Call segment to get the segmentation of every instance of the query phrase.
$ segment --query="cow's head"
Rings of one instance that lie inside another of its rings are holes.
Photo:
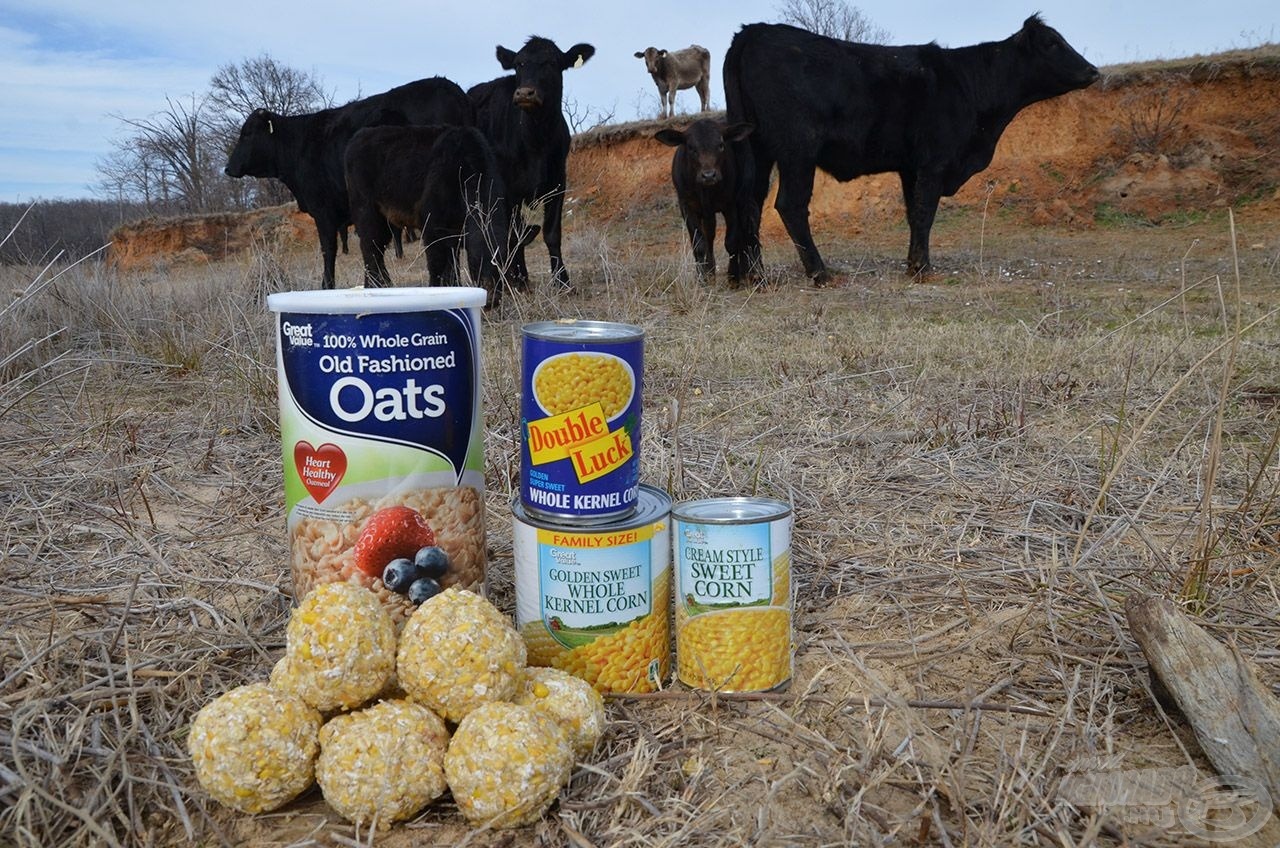
[[[1100,76],[1098,69],[1067,43],[1063,37],[1037,14],[1027,18],[1022,27],[1010,40],[1021,56],[1023,67],[1028,70],[1024,78],[1032,89],[1029,93],[1038,98],[1048,98],[1088,86]]]
[[[588,44],[578,44],[563,52],[549,39],[532,36],[517,53],[499,45],[496,52],[497,59],[504,70],[515,70],[516,82],[513,103],[526,111],[538,109],[545,104],[553,104],[557,112],[561,107],[563,84],[562,75],[564,71],[582,65],[594,55],[595,48]]]
[[[636,52],[634,57],[644,59],[647,71],[651,74],[656,74],[660,72],[659,63],[661,59],[667,56],[668,50],[652,47],[648,47],[642,52]]]
[[[712,187],[719,185],[723,179],[727,163],[728,150],[726,144],[743,140],[754,130],[751,123],[737,123],[726,125],[714,120],[704,119],[693,123],[686,130],[664,129],[655,133],[654,138],[664,144],[674,147],[684,147],[686,154],[686,166],[689,176],[701,186]]]
[[[276,131],[281,116],[262,108],[253,111],[245,120],[236,143],[229,156],[224,172],[228,176],[236,178],[247,176],[264,177],[278,176],[277,157],[279,143]]]

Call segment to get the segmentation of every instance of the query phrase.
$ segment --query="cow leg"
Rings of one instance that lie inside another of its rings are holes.
[[[759,272],[760,254],[758,227],[751,224],[755,219],[752,209],[732,208],[725,211],[726,230],[725,237],[725,247],[729,256],[728,273],[730,284],[736,288],[746,280]]]
[[[571,288],[568,272],[564,266],[561,251],[561,238],[562,210],[564,199],[564,185],[562,180],[546,199],[544,206],[542,236],[548,250],[552,280],[562,291]]]
[[[907,265],[908,273],[915,275],[928,270],[930,266],[929,245],[931,229],[941,197],[940,182],[930,177],[904,172],[900,176],[902,184],[910,237]]]
[[[328,223],[317,220],[316,225],[322,256],[323,269],[322,276],[322,289],[335,289],[336,275],[336,257],[338,245],[338,232],[343,232],[345,242],[345,228],[339,228]]]
[[[715,264],[714,245],[716,224],[714,210],[709,215],[704,211],[699,211],[682,202],[679,207],[687,230],[699,275],[705,280],[715,275]]]
[[[509,210],[510,226],[508,232],[508,241],[504,275],[516,291],[526,291],[530,285],[524,250],[526,244],[531,240],[521,206],[517,205]]]
[[[393,237],[394,254],[397,259],[403,259],[404,255],[402,229],[398,226],[393,228]]]
[[[379,219],[364,226],[357,225],[357,234],[360,238],[360,247],[365,270],[365,285],[375,287],[389,286],[392,282],[385,264],[385,251],[391,240],[392,229],[389,223],[379,215]]]
[[[709,79],[704,76],[696,85],[696,89],[699,95],[701,103],[701,111],[706,113],[710,108],[709,85]]]
[[[341,244],[341,251],[343,255],[347,255],[349,252],[348,238],[349,240],[349,228],[345,225],[339,229],[340,240]]]
[[[430,285],[457,285],[459,281],[456,232],[451,232],[443,228],[429,230],[424,228],[423,237],[426,248],[426,261]]]
[[[805,272],[813,279],[815,285],[821,286],[830,281],[831,275],[820,255],[813,240],[809,223],[809,205],[812,195],[814,179],[814,166],[779,163],[779,186],[775,206],[797,250]]]

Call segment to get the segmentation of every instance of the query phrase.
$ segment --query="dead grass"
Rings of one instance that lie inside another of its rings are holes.
[[[516,380],[521,323],[566,315],[633,321],[647,328],[642,478],[682,498],[757,492],[793,501],[798,580],[796,676],[787,691],[739,699],[672,688],[656,697],[612,699],[607,737],[542,823],[512,835],[468,830],[447,801],[377,841],[379,845],[729,846],[1198,844],[1176,820],[1144,824],[1131,804],[1072,804],[1062,781],[1072,774],[1190,766],[1212,775],[1185,726],[1155,703],[1120,604],[1138,590],[1180,597],[1194,569],[1200,620],[1280,682],[1275,372],[1279,347],[1276,225],[1250,221],[1254,248],[1235,266],[1220,222],[1189,230],[1025,231],[957,222],[934,248],[943,268],[924,283],[902,278],[897,260],[906,240],[893,230],[822,248],[850,269],[845,286],[817,291],[792,275],[794,253],[770,244],[771,286],[741,293],[700,284],[680,241],[654,248],[577,221],[566,248],[579,293],[555,299],[544,283],[531,295],[508,298],[484,326],[491,596],[507,611],[513,607],[508,503],[518,475]],[[16,845],[352,845],[367,838],[331,816],[314,790],[279,813],[248,818],[216,806],[195,786],[184,747],[188,723],[201,704],[238,683],[263,679],[281,650],[289,599],[277,439],[272,338],[264,292],[309,286],[315,257],[258,251],[244,260],[168,276],[117,276],[88,263],[65,270],[0,315],[0,616],[0,843]],[[4,269],[6,300],[41,276],[31,269]],[[1277,843],[1276,821],[1238,845]],[[354,283],[358,262],[347,256],[338,269]]]

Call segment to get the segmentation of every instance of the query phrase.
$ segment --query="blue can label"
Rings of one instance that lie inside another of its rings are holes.
[[[279,325],[283,377],[296,410],[326,432],[357,436],[362,439],[417,448],[443,459],[460,481],[477,426],[475,330],[466,309],[409,313],[355,314],[281,314]]]
[[[622,340],[547,338],[524,335],[522,379],[522,503],[532,514],[559,519],[602,521],[633,513],[639,490],[639,464],[643,353],[642,335]]]

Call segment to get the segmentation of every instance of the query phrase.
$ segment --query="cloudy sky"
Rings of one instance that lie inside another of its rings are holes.
[[[719,66],[732,35],[742,23],[778,20],[781,0],[654,0],[618,4],[609,0],[516,0],[333,2],[326,0],[231,0],[184,2],[74,0],[0,1],[0,203],[95,196],[96,164],[122,135],[120,117],[141,119],[163,110],[167,98],[186,101],[205,92],[217,67],[264,54],[283,64],[315,75],[340,102],[427,76],[444,74],[465,87],[504,74],[493,54],[498,43],[515,50],[533,33],[554,39],[563,50],[581,41],[593,44],[598,52],[588,64],[566,73],[566,100],[584,117],[612,115],[617,122],[657,116],[657,94],[635,52],[651,45],[673,49],[698,42],[711,50],[713,71],[712,108],[724,108]],[[1257,46],[1280,39],[1280,4],[1272,0],[1223,0],[1219,2],[1099,0],[958,3],[953,0],[869,0],[851,3],[899,43],[936,42],[953,47],[1008,37],[1036,10],[1094,64],[1104,65]],[[677,109],[696,110],[696,93],[681,92]]]

